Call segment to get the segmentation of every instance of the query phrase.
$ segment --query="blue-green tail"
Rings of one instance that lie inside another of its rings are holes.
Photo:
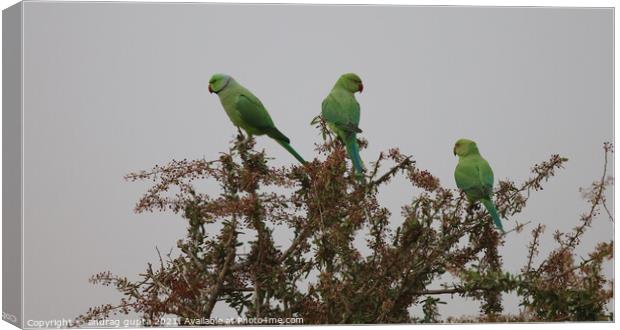
[[[296,151],[296,150],[291,147],[290,144],[284,141],[276,140],[276,141],[290,153],[302,164],[306,164],[307,163]]]
[[[481,199],[482,204],[483,204],[491,216],[494,222],[496,227],[503,233],[505,233],[497,210],[493,202],[489,199],[483,198],[485,199]]]
[[[364,170],[364,166],[359,153],[359,147],[355,135],[351,135],[346,142],[346,147],[348,155],[352,162],[355,170],[358,175],[363,175]]]

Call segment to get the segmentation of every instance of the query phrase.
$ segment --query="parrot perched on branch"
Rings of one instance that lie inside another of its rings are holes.
[[[275,127],[274,123],[266,109],[258,98],[232,78],[231,76],[223,74],[214,74],[209,81],[208,92],[217,94],[226,113],[234,125],[245,130],[250,137],[253,135],[267,135],[273,139],[295,157],[300,163],[304,164],[307,162],[290,146],[290,139]]]
[[[475,142],[467,139],[459,139],[454,146],[453,153],[459,157],[459,161],[454,173],[457,187],[464,192],[469,202],[472,203],[479,201],[483,204],[491,216],[497,228],[503,233],[505,233],[497,210],[491,199],[493,191],[494,177],[493,172],[489,164],[481,155]]]
[[[362,92],[363,88],[362,82],[359,76],[354,73],[348,73],[342,75],[337,81],[329,94],[322,103],[322,116],[327,123],[328,127],[332,130],[345,145],[348,156],[351,160],[357,175],[363,175],[364,170],[364,166],[359,153],[359,147],[356,136],[357,134],[362,132],[358,125],[360,120],[360,107],[353,94],[357,92]]]

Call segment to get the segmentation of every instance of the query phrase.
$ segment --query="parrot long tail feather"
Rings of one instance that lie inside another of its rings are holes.
[[[297,159],[301,164],[305,164],[307,163],[296,151],[296,150],[291,147],[290,144],[284,141],[276,140],[276,141]]]
[[[491,216],[494,222],[496,227],[503,233],[505,234],[506,233],[504,229],[503,228],[499,214],[493,202],[489,199],[483,198],[485,199],[481,199],[482,204],[483,204]]]
[[[348,155],[352,162],[355,170],[357,174],[363,176],[364,168],[359,152],[359,147],[356,139],[354,135],[347,139],[346,144],[345,142]]]
[[[279,142],[281,141],[286,143],[290,143],[290,139],[281,132],[275,127],[271,127],[267,129],[266,130],[266,134],[270,137],[274,139]]]

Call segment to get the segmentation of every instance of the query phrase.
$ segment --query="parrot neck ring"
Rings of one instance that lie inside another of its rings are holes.
[[[211,85],[209,85],[209,90],[211,93],[215,93],[217,94],[226,88],[229,84],[231,80],[231,77],[227,77],[225,82],[223,86],[218,90],[215,90],[211,88]]]

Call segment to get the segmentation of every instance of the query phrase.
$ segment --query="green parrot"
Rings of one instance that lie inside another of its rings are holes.
[[[307,162],[290,146],[290,139],[276,128],[271,117],[259,99],[230,76],[225,74],[214,74],[209,81],[208,92],[217,94],[225,111],[232,122],[236,126],[244,129],[249,136],[256,135],[267,135],[273,139],[295,157],[300,163],[304,164]]]
[[[353,94],[357,92],[362,92],[363,88],[362,82],[359,76],[354,73],[348,73],[342,75],[337,81],[327,97],[322,101],[322,115],[328,126],[346,146],[347,153],[353,164],[355,170],[358,175],[363,175],[364,170],[364,166],[359,154],[359,144],[358,146],[356,135],[363,131],[358,127],[360,119],[360,107]]]
[[[480,154],[477,146],[475,142],[467,139],[459,139],[455,144],[453,151],[455,155],[459,155],[459,161],[454,174],[457,187],[464,192],[469,202],[472,203],[479,201],[483,204],[491,216],[497,228],[503,233],[505,233],[499,215],[495,206],[491,199],[494,181],[493,171],[488,163]]]

